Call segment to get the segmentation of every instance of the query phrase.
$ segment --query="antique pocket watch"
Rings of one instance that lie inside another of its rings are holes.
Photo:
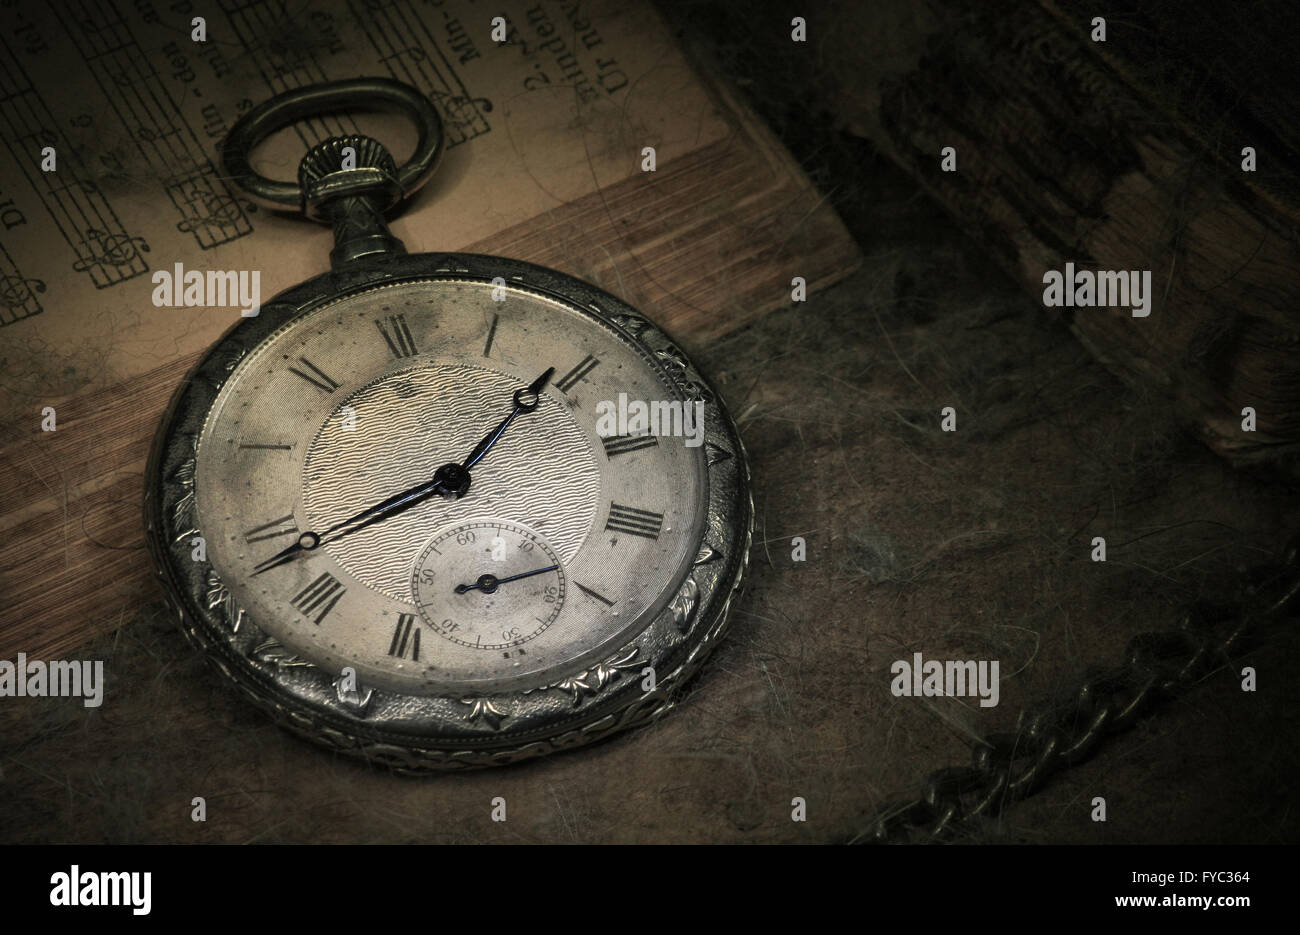
[[[746,460],[735,426],[716,394],[674,342],[630,306],[589,284],[540,266],[493,256],[450,253],[409,254],[385,226],[383,214],[419,188],[436,164],[442,148],[441,119],[420,92],[396,81],[374,78],[335,82],[283,93],[245,114],[221,145],[225,171],[254,196],[333,225],[332,269],[270,299],[211,348],[176,392],[156,437],[147,474],[147,527],[151,555],[187,636],[246,694],[294,731],[343,752],[409,771],[507,763],[590,742],[659,716],[721,637],[745,568],[753,515]],[[413,119],[420,135],[413,157],[399,169],[381,144],[365,136],[333,137],[306,152],[296,184],[268,180],[252,171],[248,155],[270,132],[331,109],[393,107]]]

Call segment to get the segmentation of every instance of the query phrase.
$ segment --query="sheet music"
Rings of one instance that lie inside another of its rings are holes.
[[[412,84],[430,97],[443,117],[447,151],[433,180],[392,224],[412,252],[456,249],[642,172],[642,148],[655,147],[658,165],[723,138],[729,129],[652,10],[640,3],[514,0],[486,5],[468,0],[219,0],[213,3],[155,0],[66,0],[47,6],[4,0],[0,13],[0,318],[0,404],[4,409],[112,384],[203,349],[240,318],[239,307],[158,307],[153,300],[155,273],[181,263],[184,269],[260,270],[261,299],[327,269],[332,235],[321,225],[260,209],[221,175],[215,147],[239,115],[277,92],[317,82],[364,75],[387,76]],[[414,146],[415,134],[399,117],[361,114],[312,119],[280,132],[260,150],[253,165],[267,176],[291,180],[304,149],[332,135],[367,131],[382,138],[400,163]],[[508,42],[492,42],[492,16],[508,19]],[[207,40],[194,41],[194,17],[203,17]],[[54,172],[41,165],[53,149]]]

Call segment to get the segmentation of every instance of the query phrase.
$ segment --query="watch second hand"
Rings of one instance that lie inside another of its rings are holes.
[[[459,584],[454,589],[455,593],[462,594],[477,589],[487,593],[493,593],[500,584],[556,570],[559,566],[553,565],[501,578],[488,574],[481,575],[474,584]]]

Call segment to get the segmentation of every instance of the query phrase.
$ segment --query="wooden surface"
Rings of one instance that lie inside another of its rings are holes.
[[[865,268],[845,282],[700,350],[699,359],[738,418],[754,472],[757,525],[748,581],[726,637],[667,718],[609,742],[498,770],[414,779],[337,758],[289,735],[244,701],[186,642],[160,601],[134,608],[120,629],[66,655],[104,661],[108,683],[102,708],[88,711],[74,698],[0,701],[0,841],[274,843],[845,842],[877,809],[918,792],[920,776],[938,767],[969,762],[978,734],[1024,726],[1027,713],[1096,665],[1116,664],[1134,633],[1172,626],[1190,600],[1232,596],[1237,566],[1259,562],[1295,525],[1275,493],[1180,435],[1162,410],[1126,389],[1008,283],[989,276],[982,253],[932,233],[941,218],[899,180],[878,187],[860,231],[870,249]],[[1045,791],[975,834],[974,840],[1094,843],[1295,841],[1300,814],[1286,790],[1296,767],[1294,680],[1300,673],[1296,628],[1290,627],[1237,663],[1260,667],[1260,692],[1242,693],[1234,671],[1217,671],[1165,714],[1104,746],[1098,760],[1056,778]],[[929,658],[998,658],[1002,668],[999,706],[984,709],[969,698],[896,698],[890,692],[890,663],[917,651]],[[1094,534],[1113,545],[1106,564],[1087,559]],[[1110,821],[1092,822],[1090,801],[1100,794],[1110,803]],[[943,404],[958,408],[957,434],[938,428]],[[194,795],[207,800],[207,821],[190,820]],[[794,796],[807,801],[807,822],[790,821]],[[507,801],[507,822],[489,819],[497,795]],[[807,540],[806,561],[791,560],[794,536]]]
[[[1293,2],[1253,4],[1249,14],[1209,3],[1050,2],[935,0],[900,18],[895,5],[841,11],[853,25],[826,40],[825,52],[840,81],[841,119],[906,168],[1041,303],[1044,272],[1073,261],[1077,268],[1152,271],[1154,297],[1149,318],[1133,318],[1127,308],[1042,309],[1044,315],[1064,315],[1083,344],[1117,374],[1162,400],[1214,450],[1236,462],[1300,463],[1300,210],[1294,106],[1297,76],[1290,56],[1270,36],[1295,36],[1299,16]],[[867,59],[852,43],[851,36],[891,25],[892,57]],[[940,172],[940,150],[948,145],[957,149],[957,172]],[[1106,42],[1090,41],[1092,16],[1107,16]],[[1256,148],[1259,171],[1241,172],[1242,146]],[[1242,431],[1242,410],[1249,405],[1257,412],[1258,431]]]

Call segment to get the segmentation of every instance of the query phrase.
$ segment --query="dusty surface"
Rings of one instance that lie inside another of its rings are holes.
[[[1095,665],[1117,662],[1129,635],[1172,624],[1193,598],[1232,598],[1239,568],[1266,559],[1296,525],[1296,492],[1263,476],[1233,472],[1092,361],[1058,320],[1003,279],[897,171],[823,122],[786,136],[846,218],[869,259],[854,279],[695,353],[733,408],[753,461],[757,522],[749,585],[726,640],[673,714],[658,724],[592,748],[493,772],[418,779],[398,778],[329,756],[283,733],[226,688],[153,605],[77,658],[107,659],[109,703],[89,714],[73,699],[0,706],[0,840],[116,842],[839,842],[853,837],[880,806],[913,793],[925,771],[967,761],[974,735],[1015,726],[1020,716]],[[1243,694],[1232,671],[1222,671],[975,835],[975,840],[1043,842],[1295,841],[1296,710],[1290,681],[1300,675],[1294,630],[1279,629],[1241,663],[1259,667],[1260,691]],[[888,666],[918,651],[932,658],[1000,660],[1001,704],[982,709],[969,700],[894,698]],[[765,103],[777,132],[789,132],[787,104]],[[1090,821],[1090,800],[1107,797],[1109,821]],[[195,795],[208,799],[207,823],[188,820]],[[808,800],[808,822],[789,820],[793,796]],[[1093,536],[1107,538],[1108,561],[1088,559]],[[488,819],[493,796],[507,798],[508,821]],[[957,432],[939,430],[944,406],[957,412]],[[791,561],[794,536],[807,540],[807,561]]]
[[[1092,664],[1115,662],[1128,635],[1172,623],[1185,602],[1232,586],[1236,565],[1260,560],[1286,529],[1280,490],[1230,471],[1192,442],[1181,438],[1088,359],[1065,331],[1011,291],[981,281],[978,254],[964,244],[936,245],[922,201],[878,205],[877,230],[888,220],[889,243],[870,243],[868,268],[850,283],[699,353],[736,412],[752,456],[758,521],[750,584],[727,640],[676,712],[658,725],[591,749],[496,772],[415,780],[387,776],[319,752],[279,731],[225,688],[154,606],[82,656],[107,659],[110,703],[89,715],[72,700],[0,707],[5,741],[0,840],[55,841],[833,841],[851,837],[874,809],[912,791],[924,771],[969,758],[970,734],[1014,727],[1019,713]],[[1296,641],[1278,638],[1260,657],[1262,691],[1245,696],[1225,672],[1110,747],[1094,764],[1062,778],[987,834],[1017,840],[1280,840],[1294,837],[1296,816],[1282,779],[1296,766],[1286,678],[1296,666],[1277,667]],[[888,665],[916,651],[935,658],[1000,659],[1002,702],[989,710],[959,700],[893,698]],[[1096,793],[1113,801],[1110,823],[1089,822],[1087,804]],[[946,404],[958,410],[958,432],[940,432],[938,411]],[[809,802],[809,822],[790,822],[790,799],[798,794]],[[1088,560],[1094,534],[1111,543],[1106,564]],[[195,794],[210,803],[206,824],[187,820]],[[489,821],[489,800],[506,796],[508,822]],[[807,561],[791,561],[791,537],[807,540]]]

